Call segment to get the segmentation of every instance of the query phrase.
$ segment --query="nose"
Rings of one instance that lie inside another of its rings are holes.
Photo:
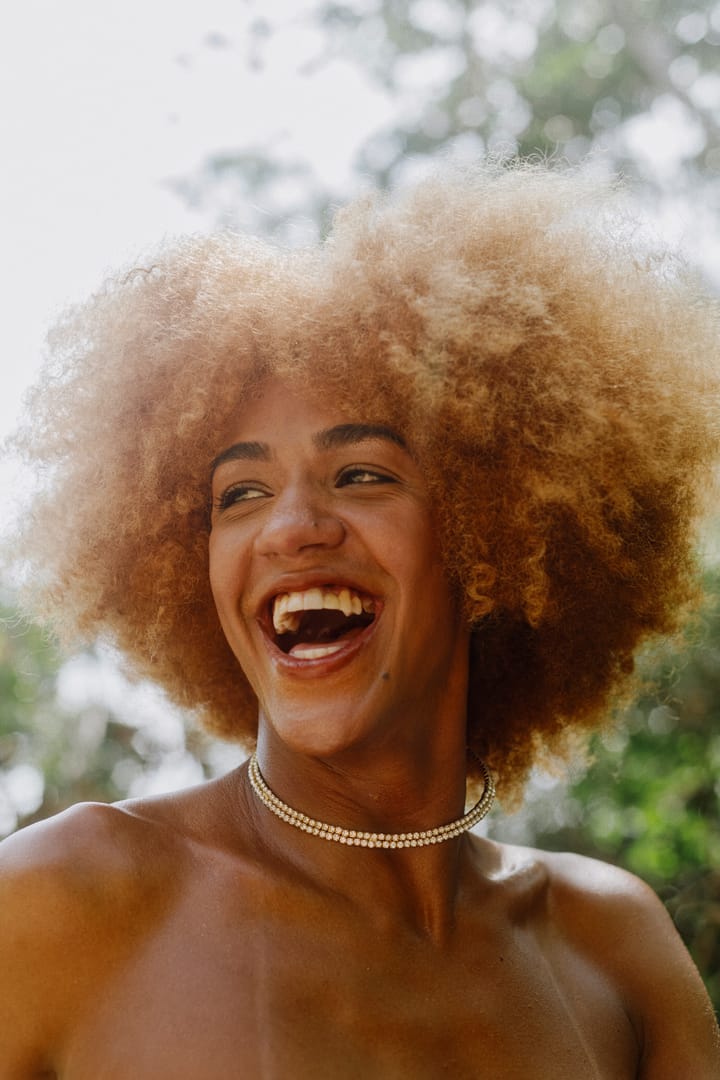
[[[313,548],[335,548],[341,544],[345,536],[345,526],[328,501],[305,486],[298,486],[286,490],[274,498],[262,528],[257,538],[257,551],[263,555],[293,556]]]

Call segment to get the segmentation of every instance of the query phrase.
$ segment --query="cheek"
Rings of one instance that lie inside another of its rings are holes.
[[[436,583],[445,580],[439,538],[429,513],[421,513],[408,518],[399,531],[397,527],[391,531],[386,540],[389,550],[404,548],[404,557],[398,560],[401,566],[428,587],[434,587]]]
[[[242,588],[242,558],[229,536],[211,532],[208,549],[210,586],[218,613],[222,620],[222,615],[235,607]]]

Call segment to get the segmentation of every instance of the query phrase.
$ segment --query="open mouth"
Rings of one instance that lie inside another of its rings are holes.
[[[283,653],[302,659],[317,659],[337,652],[366,629],[376,618],[375,600],[345,586],[328,585],[279,594],[270,602],[270,614],[274,642]]]

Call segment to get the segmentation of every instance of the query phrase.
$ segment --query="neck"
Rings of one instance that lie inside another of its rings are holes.
[[[316,819],[351,830],[391,833],[430,829],[461,817],[465,806],[467,760],[464,725],[449,730],[438,724],[434,730],[410,729],[410,735],[374,738],[334,748],[330,753],[291,745],[276,734],[272,726],[261,721],[256,757],[263,777],[276,796],[296,810]]]
[[[488,768],[480,761],[484,782],[483,796],[463,816],[438,826],[404,832],[372,831],[351,829],[315,819],[285,803],[268,786],[259,767],[256,754],[252,754],[248,767],[248,774],[253,791],[266,808],[277,817],[300,831],[327,841],[353,847],[379,848],[385,850],[425,847],[450,840],[472,828],[490,811],[494,797],[494,784]]]
[[[257,754],[263,778],[277,797],[298,812],[343,829],[385,834],[429,831],[461,817],[464,811],[466,763],[464,738],[438,740],[434,752],[406,746],[381,752],[377,746],[367,755],[356,748],[323,759],[291,751],[263,727]],[[252,818],[262,836],[287,863],[322,886],[345,892],[355,905],[365,906],[371,917],[398,918],[435,938],[447,933],[453,922],[456,897],[463,869],[474,843],[463,833],[426,846],[398,850],[366,850],[305,833],[272,813],[247,786],[246,794]]]

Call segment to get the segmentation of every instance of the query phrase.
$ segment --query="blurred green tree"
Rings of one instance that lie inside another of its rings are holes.
[[[340,58],[355,63],[368,81],[387,92],[391,119],[359,144],[354,164],[355,175],[387,188],[439,154],[472,161],[490,153],[499,157],[539,155],[577,163],[590,157],[596,170],[629,174],[640,181],[644,199],[656,205],[664,199],[691,198],[698,230],[705,229],[720,207],[720,6],[712,0],[697,0],[691,6],[677,0],[535,0],[369,0],[315,0],[292,17],[297,30],[311,27],[319,42],[315,58],[297,60],[309,76]],[[272,234],[305,237],[310,222],[325,230],[334,204],[348,196],[320,181],[310,162],[290,153],[272,136],[265,145],[241,145],[211,156],[194,173],[175,182],[176,189],[191,202],[215,209],[222,223],[242,222]],[[250,24],[247,51],[259,68],[280,25],[261,15]]]
[[[41,629],[27,624],[8,605],[0,606],[0,838],[18,828],[60,811],[78,801],[111,801],[158,789],[195,782],[230,767],[242,757],[237,750],[213,742],[148,693],[127,684],[108,658],[91,651],[63,664],[60,654]],[[84,692],[73,704],[66,701],[59,684],[73,666],[79,680],[96,684],[94,692]],[[126,702],[121,714],[117,706],[118,697]],[[158,709],[168,714],[159,722]]]
[[[709,601],[687,644],[663,648],[645,660],[647,689],[614,729],[594,738],[593,764],[567,791],[561,815],[565,824],[536,833],[537,842],[548,849],[580,851],[623,866],[648,881],[662,897],[704,977],[717,1011],[720,1015],[720,605],[720,576],[717,572],[708,579]]]

